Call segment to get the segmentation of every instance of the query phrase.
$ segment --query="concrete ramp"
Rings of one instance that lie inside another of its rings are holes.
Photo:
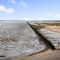
[[[46,28],[42,28],[44,29],[40,29],[39,31],[42,35],[43,33],[43,36],[47,39],[54,45],[56,49],[60,49],[60,33],[52,31]]]
[[[0,57],[3,57],[1,56],[6,57],[10,57],[20,55],[28,55],[34,52],[41,51],[45,49],[46,47],[44,43],[41,41],[40,44],[37,36],[34,32],[29,26],[28,24],[24,22],[22,23],[18,23],[14,22],[16,23],[11,22],[13,23],[9,22],[0,22]]]

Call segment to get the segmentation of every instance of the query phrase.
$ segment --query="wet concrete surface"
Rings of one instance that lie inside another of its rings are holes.
[[[44,29],[40,29],[39,32],[52,43],[56,48],[56,49],[60,49],[60,33],[52,31],[46,28],[42,28]]]

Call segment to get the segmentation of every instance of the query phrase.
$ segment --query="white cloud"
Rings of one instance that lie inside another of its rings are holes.
[[[60,18],[60,14],[57,14],[52,16],[55,16],[53,17]]]
[[[4,7],[6,6],[0,5],[0,12],[3,12],[9,14],[13,14],[14,12],[15,11],[11,8],[8,8]]]
[[[39,21],[46,19],[42,17],[27,17],[21,20],[30,21],[34,21],[41,20]]]
[[[28,18],[28,16],[24,18],[22,18],[22,20],[27,21],[45,21],[43,20],[47,21],[51,21],[60,20],[60,14],[52,13],[46,13],[46,15],[44,16],[29,16]]]
[[[30,16],[31,20],[36,20],[34,21],[39,20],[44,20],[45,18],[40,16],[36,16],[34,17],[35,16],[31,17]]]
[[[16,4],[16,0],[8,0],[8,3],[11,3]]]
[[[0,0],[4,2],[4,1],[8,1],[6,2],[11,3],[16,4],[16,0]]]
[[[52,12],[47,13],[44,17],[42,16],[41,18],[44,20],[60,20],[60,14],[58,14],[55,12],[56,13]]]
[[[60,19],[60,14],[52,13],[50,13],[46,16],[49,17],[53,17],[50,19]]]
[[[27,21],[31,21],[30,20],[29,18],[25,18],[21,20]]]
[[[52,13],[48,13],[44,16],[33,16],[24,18],[23,20],[28,21],[42,21],[47,20],[47,21],[51,20],[55,21],[53,20],[60,20],[60,14]]]
[[[21,2],[18,4],[22,7],[27,7],[29,5],[25,2]]]

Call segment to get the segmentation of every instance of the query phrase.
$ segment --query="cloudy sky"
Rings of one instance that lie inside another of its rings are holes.
[[[60,0],[0,0],[0,20],[27,20],[25,21],[30,20],[41,20],[39,21],[44,20],[59,20],[60,18]]]

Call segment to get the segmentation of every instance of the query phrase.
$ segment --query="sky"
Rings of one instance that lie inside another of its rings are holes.
[[[17,20],[30,21],[36,21],[39,20],[37,21],[50,20],[60,20],[60,0],[0,0],[0,20]]]

